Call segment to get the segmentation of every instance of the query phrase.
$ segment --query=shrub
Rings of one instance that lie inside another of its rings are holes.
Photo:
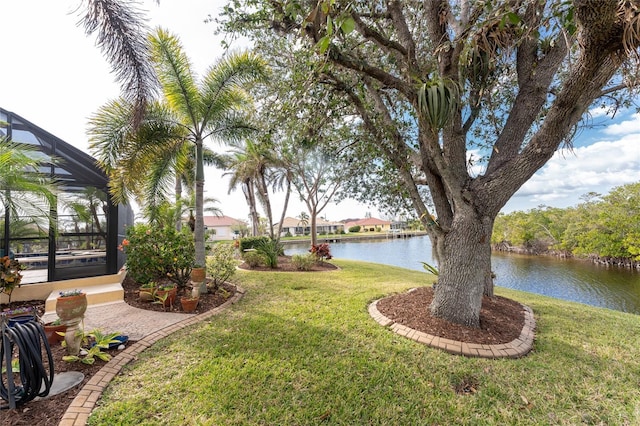
[[[126,237],[119,248],[124,251],[127,256],[126,265],[131,278],[138,282],[158,281],[162,278],[168,278],[182,288],[186,286],[195,258],[195,250],[192,235],[185,230],[179,232],[172,228],[161,228],[144,224],[138,224],[127,228]]]
[[[291,259],[291,262],[295,269],[302,271],[309,271],[316,261],[316,257],[312,254],[308,253],[309,254],[294,254]]]
[[[262,255],[265,262],[268,267],[273,269],[278,267],[278,256],[283,253],[283,246],[276,240],[272,240],[268,239],[265,241],[259,241],[255,248]]]
[[[239,244],[239,249],[241,253],[245,253],[248,250],[253,249],[257,249],[258,244],[263,241],[269,241],[269,238],[265,236],[260,236],[258,237],[249,237],[241,238]]]
[[[235,273],[237,264],[235,257],[235,250],[232,244],[227,244],[221,243],[215,245],[212,249],[212,254],[206,258],[206,262],[207,276],[212,279],[211,291],[214,293],[219,289],[220,285],[229,279]]]
[[[361,228],[360,224],[355,226],[352,226],[348,228],[348,232],[353,233],[351,232],[355,233],[360,232]]]
[[[292,236],[291,232],[287,231],[285,235],[285,237],[292,237]]]
[[[332,258],[332,257],[330,253],[330,248],[328,243],[321,243],[323,244],[316,245],[312,245],[310,250],[311,254],[315,256],[318,261],[328,260]]]
[[[252,268],[260,266],[264,264],[264,259],[263,255],[256,251],[252,251],[254,250],[243,253],[243,259],[248,266]]]

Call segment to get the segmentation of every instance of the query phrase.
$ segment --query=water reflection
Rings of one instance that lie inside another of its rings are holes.
[[[545,295],[557,298],[636,314],[640,313],[640,275],[638,271],[601,266],[574,260],[559,260],[553,258],[504,254],[497,253],[492,256],[493,269],[496,274],[496,285]],[[430,240],[426,237],[413,237],[415,238],[341,243],[331,243],[331,253],[335,258],[351,259],[391,265],[422,271],[421,261],[433,263]],[[287,254],[304,253],[308,251],[308,243],[284,246]]]

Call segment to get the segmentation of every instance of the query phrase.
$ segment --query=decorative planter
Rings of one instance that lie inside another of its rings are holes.
[[[58,297],[56,301],[56,312],[59,318],[63,321],[68,321],[77,318],[81,318],[84,314],[87,308],[87,298],[85,292],[79,295],[73,296]]]
[[[50,323],[44,325],[45,334],[50,345],[53,345],[62,342],[65,337],[57,333],[60,332],[66,332],[67,326],[62,324],[58,325],[52,325]]]
[[[193,267],[190,276],[192,282],[196,283],[200,283],[205,281],[206,277],[206,268],[203,267],[199,268]]]
[[[193,298],[183,297],[182,296],[181,301],[182,308],[185,313],[191,313],[195,311],[199,300],[198,298]]]
[[[155,293],[155,298],[159,301],[165,300],[163,301],[164,307],[168,307],[172,306],[175,300],[177,293],[177,289],[178,288],[174,287],[168,290],[157,289]],[[167,295],[166,297],[165,299],[165,295]]]

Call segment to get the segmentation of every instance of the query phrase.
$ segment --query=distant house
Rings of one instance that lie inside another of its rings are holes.
[[[311,224],[309,218],[305,223],[297,218],[286,217],[283,221],[283,225],[281,233],[281,236],[285,236],[288,233],[293,236],[309,235],[311,231]],[[318,234],[334,234],[338,233],[344,229],[344,224],[337,222],[333,222],[327,221],[321,218],[317,218],[316,223],[316,230]],[[278,224],[274,224],[274,231],[277,231]]]
[[[204,224],[208,240],[230,240],[240,237],[240,230],[248,225],[246,222],[226,216],[204,216]]]
[[[352,227],[357,226],[361,227],[360,232],[367,231],[373,232],[378,231],[387,232],[391,230],[391,222],[383,220],[376,218],[365,218],[346,222],[344,226],[347,231]]]

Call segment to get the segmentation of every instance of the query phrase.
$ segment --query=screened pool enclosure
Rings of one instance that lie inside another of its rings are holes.
[[[8,207],[1,204],[1,200],[10,198],[18,200],[29,195],[10,187],[0,189],[6,193],[0,201],[4,214],[0,221],[0,255],[10,255],[29,268],[23,272],[23,284],[79,278],[116,273],[124,262],[124,257],[117,247],[123,237],[125,226],[133,223],[133,212],[129,206],[113,204],[108,191],[108,179],[92,157],[16,114],[0,108],[0,139],[24,146],[30,146],[35,150],[29,154],[36,156],[41,165],[40,172],[56,181],[59,186],[56,192],[56,204],[49,211],[39,215],[20,213],[14,216]]]

